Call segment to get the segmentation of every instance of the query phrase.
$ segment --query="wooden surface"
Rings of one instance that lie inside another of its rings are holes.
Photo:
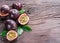
[[[11,1],[7,1],[5,0],[5,3],[4,1],[0,1],[0,5],[6,4],[10,5],[14,2],[18,2],[18,1],[22,3],[24,6],[23,8],[27,11],[29,12],[26,12],[30,14],[28,14],[30,18],[29,25],[31,26],[32,30],[32,32],[27,33],[29,32],[24,32],[22,36],[21,36],[17,39],[16,43],[60,43],[60,0],[23,0]],[[8,43],[10,42],[4,41],[2,41],[4,39],[0,38],[1,39],[2,39],[1,41],[0,39],[0,43]],[[4,25],[0,23],[1,25],[0,26],[0,30],[2,30],[2,26],[4,26]],[[14,41],[13,43],[15,43]]]

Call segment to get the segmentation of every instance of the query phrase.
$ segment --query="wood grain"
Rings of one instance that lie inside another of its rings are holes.
[[[29,32],[29,33],[28,32],[24,32],[22,36],[20,36],[17,40],[16,43],[60,43],[60,1],[59,0],[50,0],[50,1],[47,1],[47,0],[38,0],[37,2],[36,0],[19,0],[19,2],[21,2],[23,4],[23,9],[25,9],[27,12],[30,18],[29,24],[31,26],[32,29],[32,32]],[[13,3],[17,2],[17,1],[6,1],[6,2],[1,2],[0,5],[3,5],[3,4],[8,4],[8,5],[11,5]],[[4,39],[0,38],[0,39],[2,39],[2,40],[0,40],[0,43],[9,43],[9,42],[6,41],[2,41]],[[3,24],[0,23],[1,25],[0,25],[0,30],[2,30]],[[15,43],[14,41],[13,43]],[[10,43],[12,43],[10,42]]]

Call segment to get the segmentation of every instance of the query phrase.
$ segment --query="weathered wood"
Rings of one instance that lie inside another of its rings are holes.
[[[28,33],[29,32],[24,32],[22,36],[17,39],[16,43],[60,43],[60,3],[59,5],[60,1],[58,0],[37,0],[39,1],[33,0],[19,0],[19,2],[20,2],[24,5],[23,8],[27,11],[28,11],[29,14],[28,14],[30,18],[29,25],[31,26],[32,30],[32,32]],[[0,2],[0,5],[6,4],[10,5],[14,2],[18,2],[16,1],[8,1],[4,2]],[[8,43],[10,42],[0,40],[0,43]],[[1,24],[0,27],[0,32],[1,30],[3,26],[4,25],[0,23]],[[0,39],[1,39],[1,38],[0,37]]]

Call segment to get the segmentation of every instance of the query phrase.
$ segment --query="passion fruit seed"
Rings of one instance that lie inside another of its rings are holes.
[[[13,30],[9,30],[11,31],[8,31],[7,36],[6,36],[8,41],[10,41],[15,40],[18,36],[17,32]]]
[[[24,25],[28,23],[29,19],[29,18],[25,12],[23,15],[22,13],[18,19],[18,22],[22,25]]]

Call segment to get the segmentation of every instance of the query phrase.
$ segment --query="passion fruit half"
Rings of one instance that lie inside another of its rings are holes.
[[[6,36],[6,37],[8,41],[12,41],[15,40],[18,36],[17,32],[13,30],[10,30],[10,32],[9,30]]]
[[[8,19],[8,13],[6,14],[0,12],[0,18],[1,20],[5,20]]]
[[[4,14],[5,13],[0,12],[0,16],[3,17],[4,15],[4,17],[8,15],[8,13]]]
[[[26,13],[22,14],[21,14],[18,19],[18,22],[22,25],[24,25],[28,23],[29,19],[29,18]]]

